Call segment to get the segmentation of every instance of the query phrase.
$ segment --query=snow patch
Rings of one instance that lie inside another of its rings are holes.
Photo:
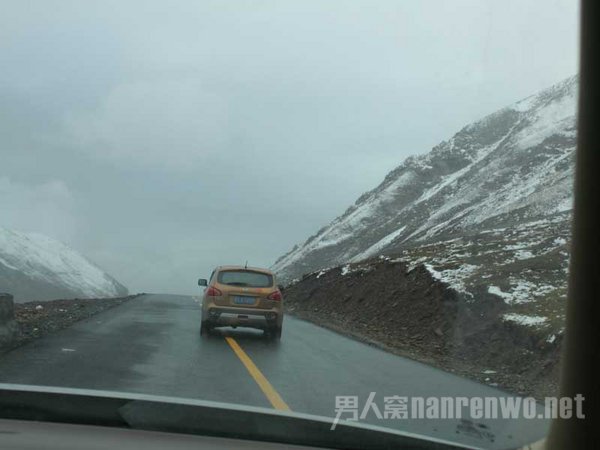
[[[518,250],[514,255],[517,260],[522,260],[529,259],[534,257],[534,254],[531,252],[527,250]]]
[[[538,326],[543,324],[547,321],[547,317],[537,316],[531,316],[513,313],[503,314],[503,320],[516,323],[520,325],[529,326]]]
[[[326,269],[324,269],[320,270],[316,276],[317,280],[318,279],[327,273],[330,269],[328,268]]]
[[[567,240],[561,237],[560,237],[558,238],[557,238],[553,241],[554,245],[558,246],[565,245],[567,244]]]
[[[393,242],[397,237],[401,235],[406,228],[406,225],[387,235],[368,248],[364,251],[353,257],[349,262],[356,262],[367,258],[371,256],[375,255]]]
[[[432,276],[438,280],[447,284],[456,291],[463,293],[468,293],[464,283],[465,279],[475,272],[478,268],[478,266],[470,264],[463,264],[455,269],[447,269],[437,270],[430,264],[426,262],[425,266]]]
[[[526,303],[535,300],[535,298],[543,296],[555,290],[557,287],[546,284],[537,284],[530,281],[518,279],[511,277],[509,280],[511,287],[510,292],[504,292],[498,287],[492,285],[488,287],[488,293],[496,295],[500,297],[508,304],[517,304]]]

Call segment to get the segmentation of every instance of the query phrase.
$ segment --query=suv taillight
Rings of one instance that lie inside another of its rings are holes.
[[[208,287],[206,292],[206,296],[213,297],[215,297],[222,296],[222,292],[218,289],[214,287],[210,286],[211,287]]]
[[[280,291],[278,290],[272,293],[267,297],[269,300],[280,301],[282,300],[282,295]]]

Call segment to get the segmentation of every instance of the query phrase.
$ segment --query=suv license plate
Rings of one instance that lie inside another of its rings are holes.
[[[255,298],[253,297],[239,296],[235,296],[234,299],[234,303],[237,304],[241,304],[245,305],[254,304],[255,300]]]

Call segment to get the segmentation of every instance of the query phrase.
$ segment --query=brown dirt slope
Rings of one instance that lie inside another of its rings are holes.
[[[422,264],[409,271],[404,261],[379,258],[305,275],[301,280],[285,288],[286,307],[289,313],[404,356],[523,395],[533,395],[538,398],[555,394],[558,374],[558,358],[562,337],[551,343],[546,340],[546,335],[532,328],[501,320],[507,306],[499,297],[481,292],[476,301],[453,290],[433,277]]]

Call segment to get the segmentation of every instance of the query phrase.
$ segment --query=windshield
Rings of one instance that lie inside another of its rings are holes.
[[[237,271],[230,270],[226,271],[220,271],[218,275],[218,283],[239,286],[263,288],[273,286],[273,277],[268,274],[258,272],[246,271]]]
[[[455,0],[412,0],[102,1],[0,1],[0,383],[145,394],[323,417],[332,425],[333,447],[337,424],[366,425],[467,446],[490,449],[515,448],[546,437],[552,417],[579,414],[581,398],[557,398],[571,250],[575,156],[577,134],[579,5],[574,0]],[[267,426],[257,429],[266,440],[283,439],[286,434]]]

